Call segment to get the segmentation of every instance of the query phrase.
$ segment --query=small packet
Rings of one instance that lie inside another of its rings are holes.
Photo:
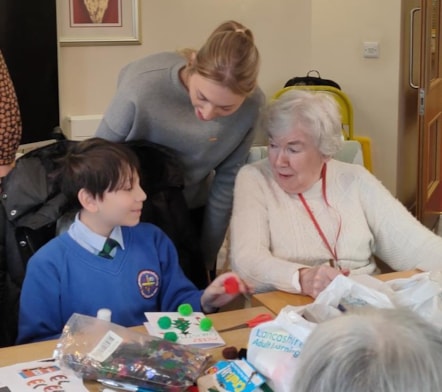
[[[88,316],[77,314],[73,314],[65,326],[54,353],[54,357],[59,360],[61,366],[71,371],[86,380],[111,380],[129,384],[138,387],[152,389],[156,391],[177,392],[183,391],[194,383],[206,367],[211,356],[206,351],[181,345],[140,333],[107,321]]]
[[[201,377],[197,380],[198,386],[200,392],[208,391],[213,392],[247,392],[262,391],[261,387],[265,382],[264,377],[248,362],[244,359],[239,360],[225,361],[218,362],[207,370],[206,375]]]

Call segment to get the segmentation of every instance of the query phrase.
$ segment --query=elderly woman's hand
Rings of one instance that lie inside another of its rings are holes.
[[[335,277],[341,274],[348,275],[350,271],[346,270],[338,270],[327,265],[321,265],[321,266],[310,268],[304,268],[299,271],[299,277],[302,293],[310,296],[316,298],[331,282]]]

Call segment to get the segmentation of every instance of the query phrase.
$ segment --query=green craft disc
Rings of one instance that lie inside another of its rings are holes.
[[[166,316],[163,316],[159,318],[157,322],[159,327],[162,329],[167,329],[171,327],[172,321],[170,317]]]
[[[174,332],[166,332],[164,335],[164,339],[172,342],[176,342],[178,339],[178,335]]]
[[[189,316],[192,314],[193,310],[192,306],[189,304],[182,304],[178,306],[178,311],[181,316]]]
[[[206,317],[202,319],[201,320],[199,326],[202,331],[208,331],[212,328],[213,324],[212,320],[210,318]]]

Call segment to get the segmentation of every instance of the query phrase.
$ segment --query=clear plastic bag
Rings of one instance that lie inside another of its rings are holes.
[[[54,354],[59,361],[62,367],[68,369],[86,380],[111,380],[160,391],[171,391],[176,392],[183,391],[194,383],[207,366],[211,356],[203,350],[177,344],[129,329],[107,321],[88,316],[77,314],[73,314],[66,324]]]

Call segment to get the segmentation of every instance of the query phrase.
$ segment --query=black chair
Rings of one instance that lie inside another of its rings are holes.
[[[200,248],[199,236],[190,215],[188,207],[183,194],[184,182],[184,175],[180,164],[172,150],[154,143],[143,141],[125,142],[137,154],[140,164],[140,185],[149,196],[143,206],[141,221],[150,222],[158,226],[167,234],[174,244],[177,250],[181,267],[188,278],[200,289],[204,289],[209,283],[207,272]]]
[[[62,141],[42,147],[27,154],[17,160],[15,168],[3,180],[2,184],[0,224],[0,347],[14,344],[17,329],[19,296],[28,260],[38,248],[54,237],[56,220],[70,207],[68,201],[60,192],[53,175],[56,167],[56,160],[65,154],[70,143],[69,141]]]

